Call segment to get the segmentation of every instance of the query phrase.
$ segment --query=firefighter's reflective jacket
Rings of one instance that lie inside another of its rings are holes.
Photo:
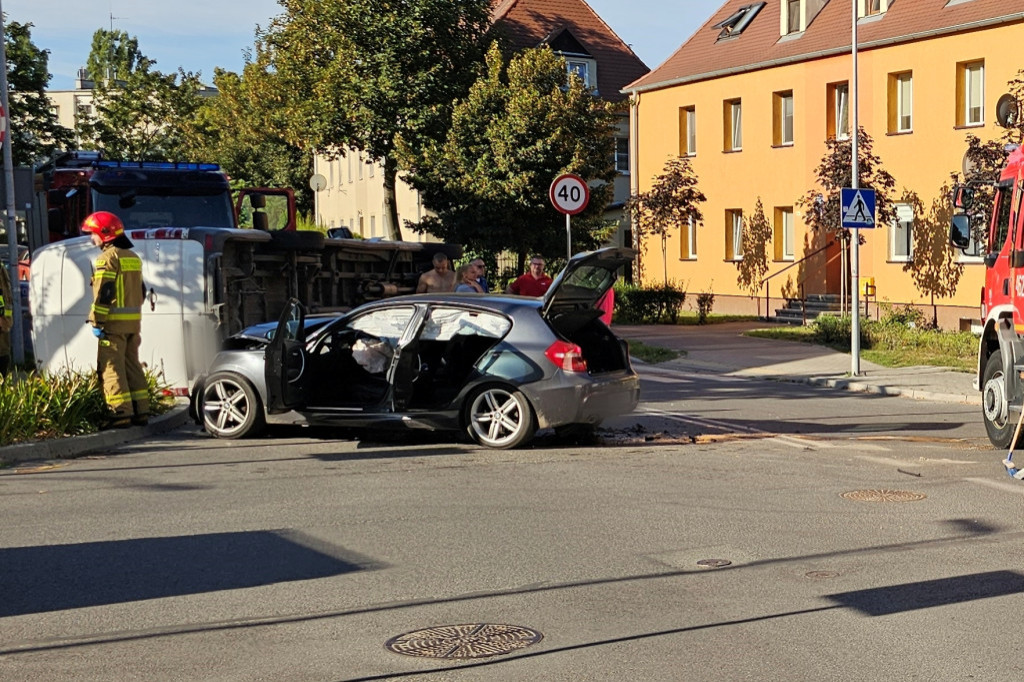
[[[95,262],[92,280],[93,302],[87,321],[92,325],[111,333],[139,333],[141,328],[141,309],[145,294],[145,288],[142,276],[142,261],[132,250],[105,245],[102,252]]]

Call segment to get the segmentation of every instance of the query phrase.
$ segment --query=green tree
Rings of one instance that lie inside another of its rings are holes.
[[[411,227],[446,241],[462,242],[469,250],[493,254],[507,249],[520,255],[520,269],[527,253],[559,254],[565,251],[565,218],[551,206],[548,193],[551,183],[560,174],[571,171],[592,183],[588,208],[571,218],[573,250],[588,250],[606,241],[612,229],[602,215],[613,193],[614,114],[608,104],[592,95],[577,76],[568,79],[564,60],[546,47],[523,50],[506,62],[496,43],[486,55],[487,75],[474,84],[465,99],[456,104],[447,136],[443,141],[426,145],[419,156],[407,150],[410,184],[422,194],[424,204],[436,214]]]
[[[182,122],[183,159],[187,160],[218,163],[238,186],[290,187],[295,191],[298,213],[307,215],[312,213],[313,199],[308,183],[312,168],[312,152],[289,142],[281,131],[273,125],[272,107],[260,94],[260,80],[266,76],[255,64],[250,63],[245,66],[241,75],[216,68],[213,83],[219,92],[216,97],[204,98],[194,117]]]
[[[699,223],[704,219],[699,205],[707,199],[698,187],[698,178],[688,158],[679,156],[668,159],[661,174],[654,178],[650,190],[630,198],[627,208],[632,218],[634,237],[637,250],[646,253],[649,239],[659,237],[663,258],[663,277],[667,285],[667,237],[671,230],[679,231],[691,222]],[[638,279],[643,281],[642,272],[638,270]]]
[[[55,150],[69,148],[75,139],[73,131],[60,125],[45,92],[51,77],[48,71],[48,50],[39,49],[31,40],[32,23],[5,22],[5,47],[7,59],[12,156],[14,165],[32,165],[47,159]]]
[[[772,238],[772,227],[764,212],[762,200],[758,198],[753,215],[748,220],[744,217],[742,248],[742,259],[737,263],[738,275],[738,285],[749,292],[751,296],[757,296],[761,287],[761,283],[769,268],[769,258],[768,247]]]
[[[124,32],[99,29],[94,33],[92,47],[87,63],[87,69],[94,82],[94,112],[80,117],[77,127],[85,148],[101,150],[107,158],[118,160],[168,160],[183,154],[182,122],[190,120],[198,109],[200,84],[198,75],[179,70],[178,74],[164,74],[154,69],[155,62],[140,52],[137,39]]]
[[[971,229],[978,248],[984,250],[987,239],[987,229],[990,224],[995,196],[995,183],[998,179],[1008,157],[1007,145],[1001,140],[984,141],[969,132],[966,137],[967,148],[965,152],[964,175],[955,172],[951,173],[951,179],[954,184],[965,184],[967,191],[962,197],[965,202],[963,208],[971,217]]]
[[[484,38],[490,26],[490,0],[280,0],[285,12],[272,20],[269,29],[258,33],[256,62],[273,78],[266,81],[267,95],[279,104],[279,117],[292,142],[334,158],[353,149],[365,152],[372,160],[382,164],[386,210],[385,226],[396,240],[401,238],[395,194],[398,166],[395,151],[399,139],[416,151],[428,140],[442,138],[449,120],[453,101],[464,96],[479,73],[486,45]]]
[[[809,190],[797,203],[804,211],[805,223],[810,230],[822,234],[834,233],[844,251],[849,249],[852,231],[842,227],[841,204],[841,189],[852,185],[852,138],[841,140],[832,137],[826,140],[826,151],[816,171],[817,186]],[[858,131],[858,187],[874,190],[876,200],[875,225],[890,225],[895,217],[894,193],[896,182],[892,175],[884,169],[881,158],[873,153],[873,138],[861,127]]]
[[[923,294],[929,297],[933,310],[933,326],[938,327],[936,298],[951,297],[955,292],[964,268],[957,260],[958,252],[949,247],[948,236],[952,216],[951,187],[945,183],[927,213],[919,196],[911,191],[904,191],[900,203],[911,205],[913,210],[914,220],[912,235],[913,243],[912,259],[904,264],[903,270],[910,273],[916,288]]]

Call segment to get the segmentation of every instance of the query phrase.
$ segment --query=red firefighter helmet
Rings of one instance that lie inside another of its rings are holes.
[[[104,244],[112,241],[124,234],[124,227],[122,222],[117,216],[112,213],[104,211],[97,211],[86,217],[82,224],[82,232],[98,234]]]

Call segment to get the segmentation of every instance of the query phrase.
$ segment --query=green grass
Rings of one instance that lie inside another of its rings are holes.
[[[39,439],[49,439],[95,432],[109,414],[96,374],[85,374],[67,371],[62,373],[48,374],[33,372],[23,374],[0,376],[0,446]],[[147,371],[151,414],[160,414],[173,407],[174,399],[165,397],[163,383]]]
[[[629,345],[630,355],[647,363],[654,364],[674,359],[685,355],[685,352],[677,351],[657,346],[648,345],[638,340],[628,340]]]
[[[969,332],[944,332],[932,330],[909,328],[875,322],[865,322],[862,326],[861,358],[878,365],[893,368],[913,366],[938,366],[966,372],[976,371],[978,338]],[[811,343],[827,346],[842,352],[850,352],[849,335],[845,339],[823,340],[819,329],[813,326],[800,327],[785,327],[751,330],[745,334],[755,337]]]

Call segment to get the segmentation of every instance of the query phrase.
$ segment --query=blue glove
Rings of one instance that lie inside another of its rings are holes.
[[[105,339],[106,335],[103,329],[98,327],[93,327],[92,330],[95,337],[99,339]]]

